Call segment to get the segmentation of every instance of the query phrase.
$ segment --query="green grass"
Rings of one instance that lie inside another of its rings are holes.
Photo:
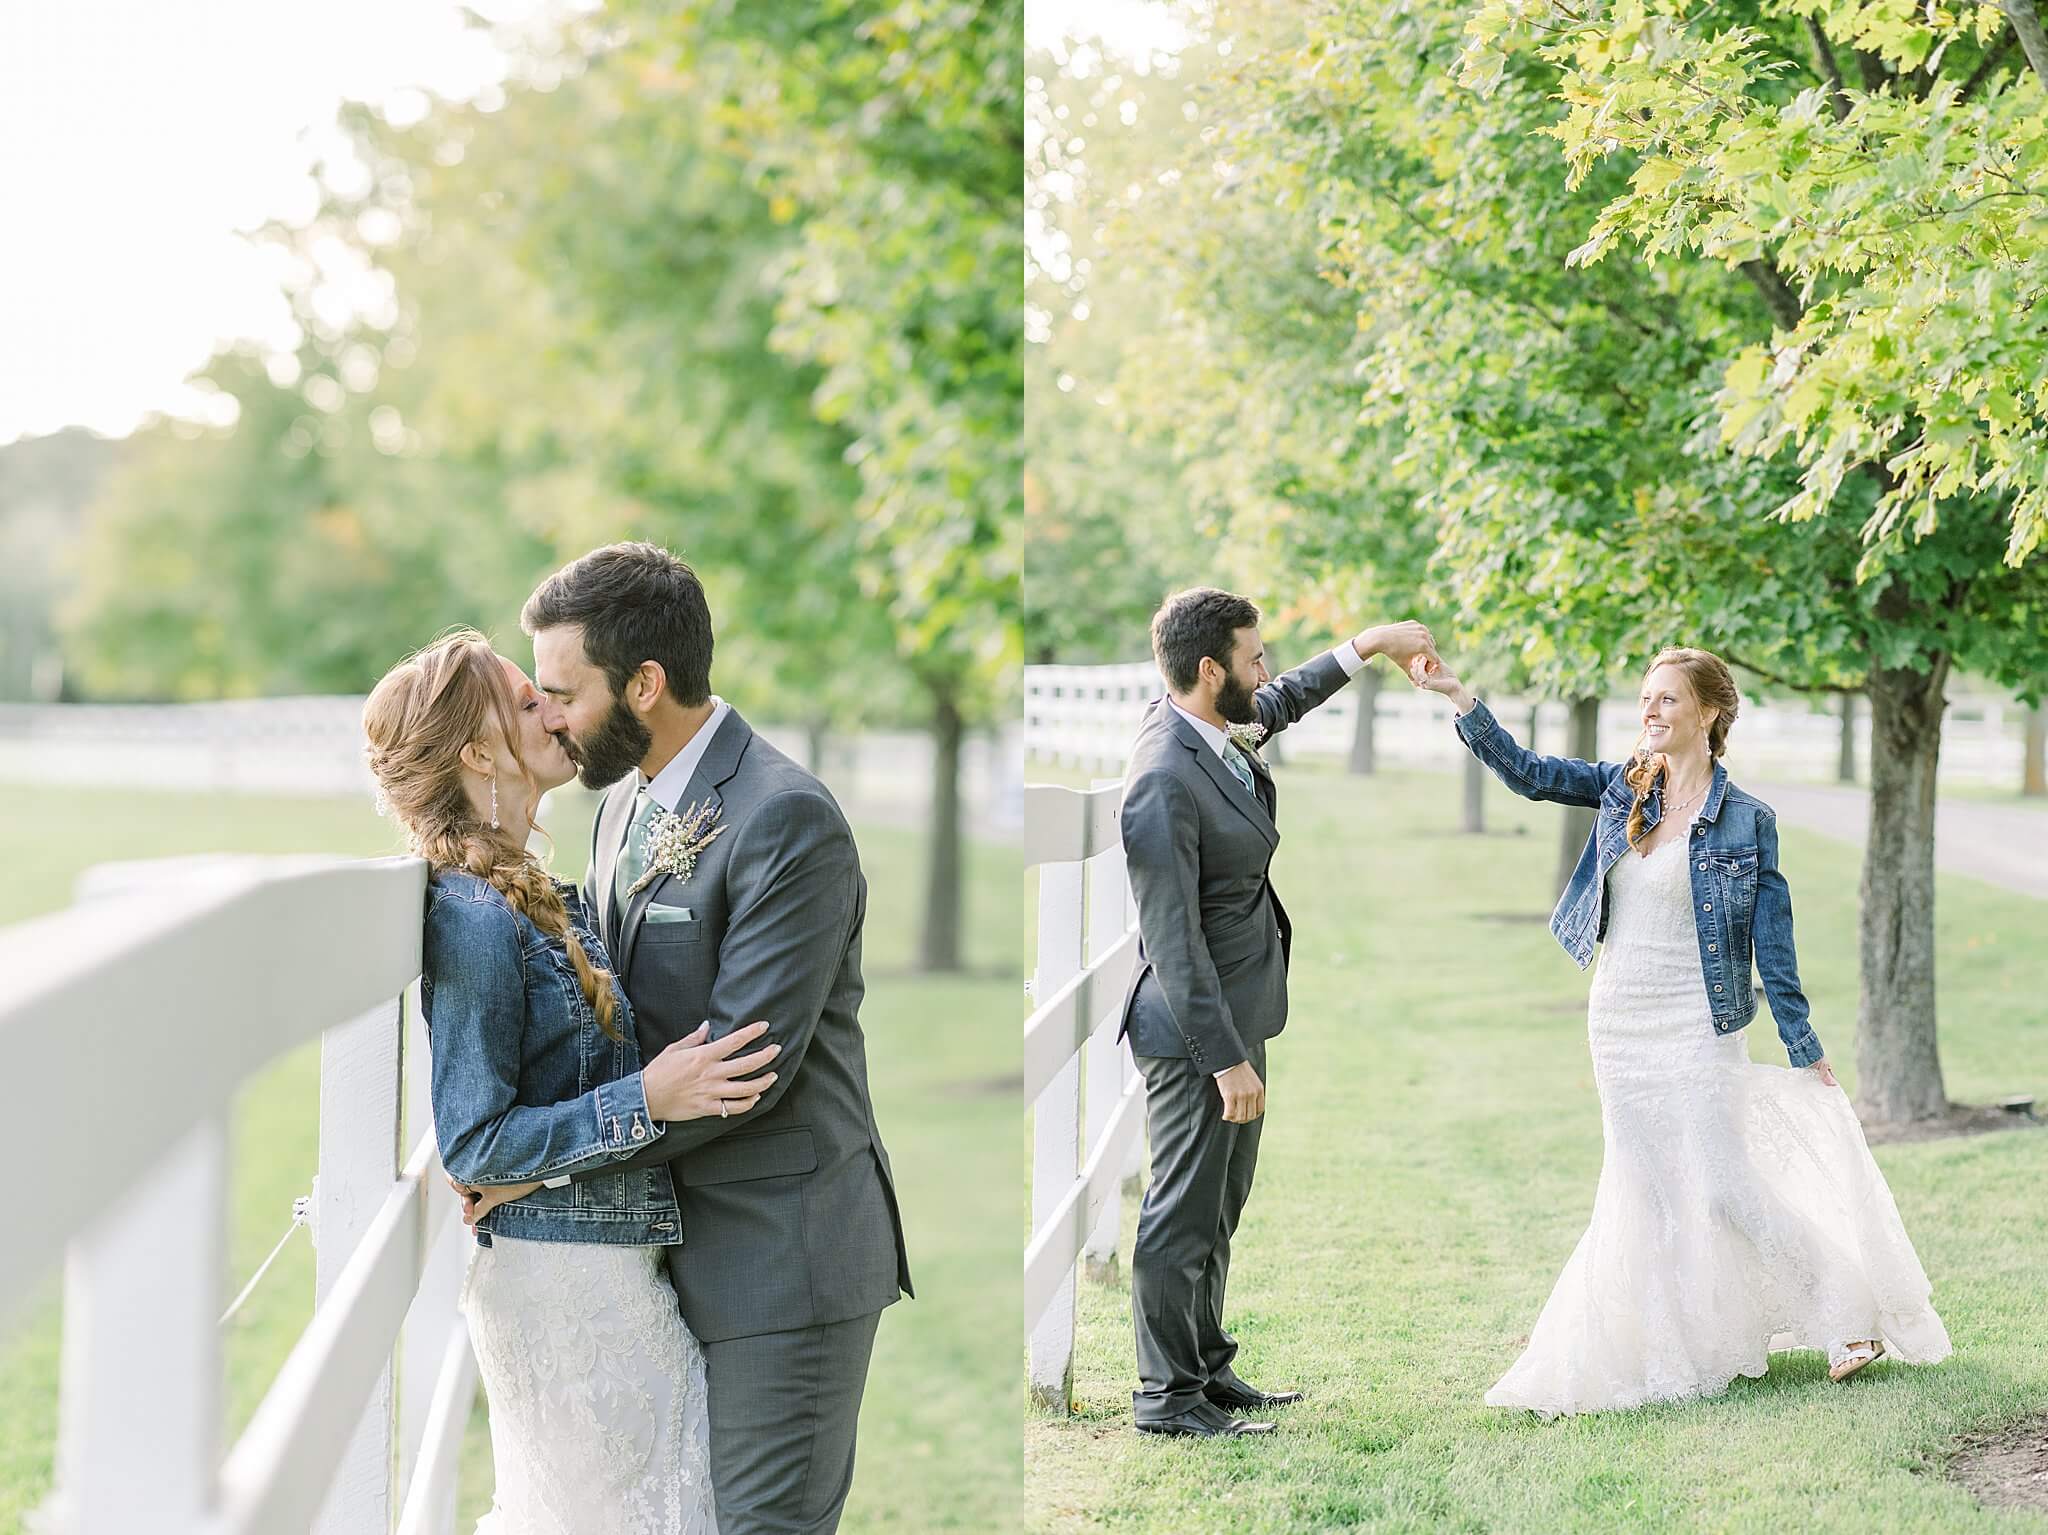
[[[1016,935],[1021,924],[1017,852],[975,843],[969,853],[968,975],[936,978],[910,972],[922,883],[922,837],[893,827],[856,829],[871,890],[863,959],[869,990],[863,1014],[877,1112],[895,1169],[919,1297],[884,1313],[863,1411],[857,1475],[843,1527],[847,1532],[981,1530],[1015,1526],[1022,1457],[1014,1422],[989,1409],[1011,1391],[1019,1292],[1014,1194],[1022,1177],[1013,1136],[985,1133],[1016,1102]],[[64,906],[79,872],[95,862],[200,851],[383,853],[395,851],[391,830],[363,801],[9,789],[8,883],[0,887],[0,924]],[[247,1085],[235,1108],[228,1299],[287,1228],[292,1197],[309,1189],[317,1150],[318,1044],[286,1057]],[[49,1487],[55,1434],[60,1318],[54,1275],[44,1298],[0,1344],[0,1535],[12,1535]],[[310,1315],[313,1272],[311,1243],[299,1232],[227,1333],[228,1441],[241,1431]],[[488,1505],[492,1478],[487,1419],[480,1402],[464,1444],[459,1525],[465,1529]],[[579,876],[588,846],[583,804],[570,800],[556,822],[561,873]]]
[[[1768,1375],[1709,1402],[1555,1421],[1484,1407],[1483,1393],[1514,1359],[1590,1212],[1602,1152],[1597,1102],[1584,1040],[1585,976],[1548,936],[1559,813],[1489,787],[1487,836],[1459,836],[1455,777],[1283,769],[1283,836],[1274,874],[1295,923],[1290,1027],[1271,1047],[1268,1113],[1257,1186],[1234,1248],[1228,1314],[1245,1379],[1309,1392],[1270,1440],[1230,1444],[1141,1439],[1129,1427],[1133,1369],[1127,1283],[1082,1285],[1074,1419],[1026,1412],[1028,1525],[1063,1531],[2048,1531],[2048,1519],[1987,1512],[1939,1473],[1953,1435],[2010,1422],[2048,1403],[2042,1276],[2048,1244],[2048,1133],[2030,1131],[1877,1150],[1957,1351],[1932,1369],[1879,1364],[1852,1386],[1830,1386],[1818,1354],[1776,1355]],[[1959,1101],[2048,1090],[2040,905],[1968,880],[1941,877],[1937,913],[1946,1085]],[[1854,1084],[1857,849],[1789,828],[1781,837],[1815,1027],[1846,1084]],[[1748,1032],[1754,1058],[1784,1063],[1767,1009]],[[1136,1201],[1126,1200],[1120,1270],[1127,1276]]]

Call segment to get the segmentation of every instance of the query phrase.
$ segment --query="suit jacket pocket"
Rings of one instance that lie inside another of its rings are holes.
[[[801,1126],[779,1131],[744,1135],[727,1135],[681,1157],[674,1163],[685,1186],[696,1187],[748,1180],[800,1175],[814,1172],[819,1164],[810,1128]]]
[[[694,918],[687,920],[654,920],[650,918],[641,922],[637,937],[637,943],[662,947],[700,942],[706,925],[702,919]]]
[[[1204,931],[1212,962],[1220,970],[1257,956],[1265,951],[1270,937],[1262,902],[1247,916]]]

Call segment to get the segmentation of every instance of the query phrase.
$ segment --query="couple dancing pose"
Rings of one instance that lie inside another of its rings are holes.
[[[857,1417],[880,1312],[911,1288],[890,1167],[871,1108],[859,1012],[866,887],[849,827],[823,784],[761,739],[709,686],[714,634],[704,590],[689,566],[651,544],[596,549],[546,580],[521,615],[536,655],[533,681],[471,630],[450,634],[392,669],[369,698],[363,720],[379,792],[429,866],[421,1000],[430,1035],[435,1138],[476,1235],[462,1302],[489,1405],[496,1486],[487,1535],[747,1535],[835,1530],[851,1482]],[[587,787],[609,789],[595,820],[590,870],[581,889],[553,878],[527,847],[541,795],[579,775]]]
[[[1592,1216],[1519,1357],[1484,1400],[1553,1417],[1719,1394],[1738,1376],[1762,1377],[1773,1349],[1824,1349],[1838,1382],[1879,1357],[1926,1364],[1948,1356],[1949,1342],[1890,1193],[1807,1019],[1772,809],[1733,785],[1720,760],[1740,702],[1729,668],[1702,649],[1667,649],[1650,661],[1640,691],[1643,740],[1624,764],[1541,756],[1522,748],[1441,661],[1428,628],[1414,621],[1372,628],[1301,667],[1270,679],[1254,604],[1206,587],[1172,596],[1153,618],[1153,650],[1170,692],[1150,706],[1128,764],[1121,830],[1140,923],[1140,959],[1122,1021],[1145,1081],[1152,1164],[1136,1237],[1131,1286],[1139,1380],[1133,1416],[1142,1433],[1223,1437],[1272,1432],[1256,1414],[1302,1397],[1247,1384],[1230,1367],[1238,1345],[1222,1324],[1231,1242],[1252,1186],[1265,1103],[1266,1043],[1285,1026],[1290,922],[1267,876],[1277,842],[1275,786],[1257,747],[1331,697],[1377,654],[1455,705],[1459,739],[1521,797],[1596,809],[1596,825],[1550,923],[1554,936],[1583,970],[1599,951],[1587,1027],[1602,1115],[1604,1158]],[[1755,1015],[1754,963],[1793,1069],[1750,1063],[1742,1031]]]

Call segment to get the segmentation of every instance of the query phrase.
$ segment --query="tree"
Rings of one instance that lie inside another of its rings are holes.
[[[2048,226],[2036,174],[2048,158],[2043,112],[2048,59],[2030,3],[1960,13],[1861,5],[1699,12],[1662,0],[1632,1],[1603,16],[1544,3],[1516,18],[1494,6],[1473,20],[1464,78],[1485,87],[1530,54],[1555,69],[1569,111],[1551,126],[1576,185],[1598,166],[1630,165],[1571,258],[1583,266],[1628,241],[1648,268],[1660,261],[1743,273],[1771,332],[1721,348],[1719,439],[1740,454],[1770,462],[1790,448],[1802,469],[1797,488],[1772,506],[1787,535],[1773,546],[1836,544],[1853,516],[1862,546],[1845,596],[1875,621],[1857,639],[1872,719],[1872,817],[1862,885],[1861,1100],[1879,1119],[1927,1118],[1946,1107],[1936,1051],[1932,908],[1933,807],[1945,678],[1958,664],[2036,692],[2048,646],[2041,567],[2023,570],[2048,527],[2048,336],[2028,317],[2048,286]]]
[[[51,702],[63,691],[64,677],[54,611],[69,582],[65,574],[78,522],[119,453],[118,445],[82,428],[70,428],[44,437],[20,440],[0,448],[0,697]]]
[[[958,781],[962,732],[1001,716],[1018,648],[1012,455],[1021,404],[1001,251],[1015,240],[1016,192],[988,170],[1013,121],[1015,62],[998,57],[999,11],[914,5],[881,12],[826,2],[806,7],[628,6],[522,40],[506,99],[442,104],[407,127],[352,108],[353,155],[322,168],[324,206],[307,227],[271,229],[304,338],[294,358],[219,358],[211,375],[239,404],[238,428],[195,445],[151,433],[148,471],[121,488],[100,517],[105,578],[82,606],[77,642],[125,686],[247,690],[291,679],[358,688],[420,638],[420,614],[510,630],[525,592],[552,566],[600,541],[643,536],[673,546],[704,573],[722,620],[720,689],[737,702],[772,701],[812,727],[918,718],[933,731],[938,761],[922,959],[932,969],[958,966],[963,897]],[[286,625],[292,613],[350,629],[322,661]]]
[[[1933,1044],[1932,799],[1941,681],[1959,659],[2017,685],[2040,672],[2042,573],[2019,567],[2029,546],[2025,508],[1999,519],[1986,480],[1948,484],[1956,515],[1901,523],[1890,487],[1872,475],[1802,480],[1742,434],[1760,420],[1744,387],[1782,305],[1781,285],[1746,247],[1691,260],[1691,238],[1664,242],[1643,263],[1589,262],[1586,236],[1668,183],[1588,151],[1567,163],[1539,135],[1557,125],[1552,95],[1595,89],[1534,45],[1500,46],[1512,18],[1485,12],[1468,51],[1460,9],[1369,4],[1220,8],[1215,35],[1249,45],[1225,92],[1235,160],[1263,159],[1294,174],[1299,214],[1326,242],[1325,269],[1357,296],[1357,329],[1375,342],[1359,369],[1367,415],[1401,430],[1400,474],[1441,534],[1432,568],[1456,589],[1460,646],[1481,645],[1480,673],[1511,658],[1542,686],[1576,696],[1680,637],[1713,647],[1768,684],[1870,693],[1878,744],[1865,883],[1859,1085],[1866,1114],[1891,1121],[1925,1116],[1945,1106]],[[1599,98],[1618,142],[1653,133],[1661,98],[1617,90]],[[1605,143],[1576,115],[1567,121],[1589,147]],[[1805,494],[1803,521],[1770,518]],[[1451,88],[1460,54],[1475,91]],[[1560,9],[1535,15],[1544,26],[1574,26]],[[1687,202],[1703,241],[1713,219]]]

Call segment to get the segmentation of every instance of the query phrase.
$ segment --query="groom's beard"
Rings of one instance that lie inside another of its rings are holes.
[[[1218,693],[1216,700],[1216,710],[1228,722],[1234,724],[1248,724],[1258,721],[1253,689],[1232,676],[1227,676]]]
[[[604,789],[621,779],[645,758],[652,744],[652,731],[631,711],[622,697],[616,699],[609,714],[587,739],[576,743],[574,754],[579,764],[579,780],[585,788]]]

